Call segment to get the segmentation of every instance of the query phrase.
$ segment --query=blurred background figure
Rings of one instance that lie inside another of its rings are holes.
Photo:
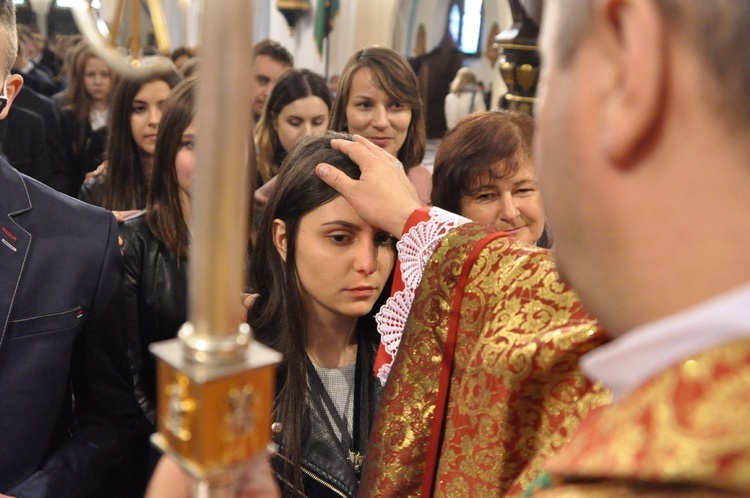
[[[113,86],[113,76],[110,69],[102,59],[96,56],[92,50],[85,46],[77,54],[74,71],[67,97],[69,102],[61,111],[63,139],[68,155],[68,188],[66,192],[75,197],[87,173],[93,171],[103,162],[110,103],[110,93]]]
[[[255,44],[253,51],[253,75],[251,100],[253,105],[252,110],[256,124],[259,120],[266,100],[271,90],[278,79],[285,71],[294,66],[294,59],[289,51],[276,41],[268,39],[264,39]]]
[[[485,99],[485,95],[483,90],[479,84],[476,73],[473,69],[466,67],[462,67],[457,73],[450,86],[450,92],[445,98],[445,106],[444,104],[446,122],[448,129],[452,128],[459,119],[474,112],[479,112],[486,111]]]
[[[170,57],[173,62],[177,68],[181,70],[184,64],[195,56],[194,50],[189,47],[181,46],[176,48],[171,52]]]
[[[340,79],[340,75],[336,74],[334,74],[329,77],[328,82],[328,87],[331,93],[332,98],[335,98],[338,91],[338,88]]]

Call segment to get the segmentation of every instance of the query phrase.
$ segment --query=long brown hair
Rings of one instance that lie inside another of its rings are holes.
[[[346,110],[351,94],[351,86],[354,74],[364,67],[369,68],[378,84],[392,101],[411,108],[412,114],[405,141],[398,153],[398,158],[407,170],[420,164],[424,158],[426,147],[426,135],[423,106],[420,94],[417,76],[405,58],[394,50],[379,46],[370,46],[355,52],[346,65],[340,78],[338,90],[331,112],[330,129],[337,131],[348,132]]]
[[[332,105],[330,92],[323,77],[309,70],[292,68],[284,72],[275,84],[267,100],[262,114],[255,131],[255,139],[258,152],[257,161],[257,169],[265,182],[275,175],[286,154],[279,140],[275,120],[286,106],[297,100],[311,96],[319,97],[326,105],[329,113]]]
[[[165,102],[159,126],[152,167],[151,184],[147,198],[146,217],[149,228],[160,241],[172,252],[182,257],[188,257],[189,234],[180,199],[180,190],[175,170],[175,160],[181,146],[182,135],[194,119],[195,90],[198,77],[191,77],[181,82],[174,88]]]
[[[264,213],[251,263],[250,278],[253,289],[260,295],[249,312],[248,320],[258,340],[284,354],[284,361],[281,367],[274,419],[282,424],[283,429],[277,437],[285,457],[282,467],[282,477],[298,490],[302,490],[301,469],[301,450],[309,427],[301,425],[305,419],[306,376],[305,365],[307,338],[307,316],[298,282],[296,269],[297,237],[301,219],[305,214],[337,197],[338,193],[322,181],[314,172],[318,163],[327,163],[341,170],[352,178],[359,178],[360,170],[346,155],[331,148],[330,141],[334,138],[351,138],[347,135],[331,132],[324,136],[305,137],[298,142],[283,163],[278,176],[277,189]],[[273,223],[276,218],[285,222],[287,233],[287,258],[283,260],[273,242]],[[376,335],[374,319],[371,313],[356,322],[359,333]]]
[[[146,76],[124,78],[119,81],[113,93],[112,105],[110,110],[108,138],[106,148],[107,172],[102,184],[102,193],[101,206],[110,210],[124,210],[141,209],[145,207],[149,180],[149,172],[142,161],[143,153],[133,139],[131,121],[133,100],[144,85],[156,81],[163,81],[172,89],[183,79],[181,74],[167,58],[159,57],[158,63],[154,63],[154,72]]]
[[[75,112],[78,119],[79,123],[86,123],[92,107],[92,101],[86,90],[84,81],[86,64],[91,59],[100,57],[87,45],[85,41],[80,41],[80,46],[76,52],[76,57],[74,63],[74,67],[67,96],[68,104]],[[111,88],[115,86],[115,74],[110,70],[111,78]],[[80,129],[85,130],[84,125]]]

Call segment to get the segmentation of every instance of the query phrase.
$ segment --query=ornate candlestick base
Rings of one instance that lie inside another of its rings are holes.
[[[196,487],[200,488],[201,484],[212,492],[211,496],[224,495],[223,488],[231,496],[233,484],[237,482],[236,473],[243,463],[259,452],[265,450],[271,438],[271,415],[275,391],[275,367],[282,358],[281,354],[256,342],[250,343],[243,361],[221,366],[213,366],[187,361],[184,356],[183,343],[178,339],[151,344],[150,351],[158,357],[157,425],[159,433],[152,435],[151,441],[166,453],[174,457],[194,478]]]

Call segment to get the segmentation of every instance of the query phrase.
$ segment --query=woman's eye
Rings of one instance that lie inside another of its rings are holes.
[[[135,114],[139,114],[145,112],[146,109],[145,106],[133,106],[132,109],[132,113]]]
[[[189,150],[193,150],[194,148],[194,141],[190,140],[185,140],[180,143],[181,148]]]
[[[377,234],[375,237],[375,244],[379,246],[390,245],[394,242],[395,242],[393,237],[386,233],[380,233],[382,234]]]
[[[493,192],[483,192],[485,193],[481,193],[476,196],[476,199],[481,200],[492,200],[496,198],[497,194]]]
[[[525,195],[532,193],[536,190],[532,188],[521,188],[516,191],[518,194]]]
[[[301,126],[302,122],[303,121],[295,119],[286,120],[288,121],[286,122],[291,126],[296,128],[297,127]]]
[[[351,237],[345,234],[330,234],[329,233],[328,238],[336,244],[344,244],[348,243],[351,238]]]

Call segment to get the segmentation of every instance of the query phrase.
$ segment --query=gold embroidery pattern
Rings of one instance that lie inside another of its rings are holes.
[[[750,494],[750,339],[727,344],[704,352],[667,370],[636,390],[617,404],[598,411],[587,420],[569,446],[548,466],[555,475],[577,477],[605,477],[643,482],[685,483]]]
[[[603,334],[581,306],[576,294],[561,282],[549,252],[523,244],[511,238],[499,238],[488,245],[474,263],[464,291],[443,443],[437,472],[435,496],[490,496],[519,493],[539,474],[543,460],[565,444],[589,409],[608,401],[608,393],[586,380],[577,366],[579,357],[604,341]],[[431,259],[421,283],[381,403],[369,447],[369,453],[360,489],[363,496],[414,496],[419,494],[436,398],[443,349],[448,328],[451,301],[469,248],[490,232],[472,223],[453,230],[443,241]]]

